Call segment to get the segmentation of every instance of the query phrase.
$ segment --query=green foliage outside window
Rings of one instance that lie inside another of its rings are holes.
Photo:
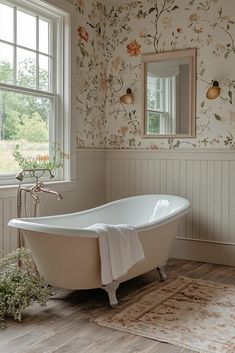
[[[160,114],[158,113],[152,112],[148,112],[148,132],[151,134],[155,134],[160,133]]]
[[[0,140],[9,140],[24,139],[30,142],[43,142],[48,140],[48,123],[49,101],[48,99],[42,97],[38,98],[33,95],[29,95],[14,93],[6,91],[1,91],[0,98],[0,118],[1,136]],[[36,82],[36,64],[31,60],[26,60],[21,63],[17,78],[17,82],[18,86],[35,88]],[[2,61],[0,64],[0,82],[12,83],[12,68],[8,62]],[[30,137],[30,133],[25,133],[25,126],[29,126],[31,121],[31,132],[35,131],[38,126],[40,131],[40,136],[44,136],[43,141],[33,140],[33,137]],[[41,69],[39,72],[40,82],[41,89],[45,89],[48,83],[48,75],[47,71]],[[36,127],[34,124],[36,118]],[[42,132],[42,127],[44,131]],[[45,137],[47,133],[47,138]]]
[[[57,158],[61,151],[55,148],[57,157],[55,162],[54,154],[49,151],[49,117],[51,113],[52,102],[50,98],[27,93],[14,92],[2,89],[0,89],[0,96],[0,174],[17,172],[21,167],[13,154],[16,152],[14,146],[20,145],[21,149],[20,153],[28,160],[25,164],[29,165],[30,156],[34,160],[33,164],[38,166],[42,164],[42,157],[45,159],[43,163],[49,165],[53,165],[56,169],[58,165],[62,166],[63,158]],[[21,87],[36,88],[36,66],[34,60],[30,59],[19,63],[17,71],[17,85]],[[0,82],[13,85],[13,69],[9,62],[5,61],[0,61]],[[39,67],[39,90],[48,90],[48,71]],[[23,160],[19,158],[18,161]]]

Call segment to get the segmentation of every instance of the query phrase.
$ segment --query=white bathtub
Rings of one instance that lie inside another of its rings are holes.
[[[134,226],[139,233],[139,237],[145,254],[145,260],[133,266],[125,276],[121,277],[118,281],[103,288],[108,292],[111,305],[117,304],[115,292],[120,283],[157,268],[163,281],[164,277],[163,267],[167,262],[171,245],[176,232],[180,218],[188,212],[190,207],[189,201],[181,197],[168,195],[140,195],[116,201],[91,209],[77,213],[45,217],[18,219],[13,219],[9,222],[9,226],[21,229],[27,245],[31,250],[39,272],[50,285],[67,289],[88,289],[102,287],[100,272],[100,262],[98,240],[96,232],[84,228],[96,223],[117,224],[128,224]]]

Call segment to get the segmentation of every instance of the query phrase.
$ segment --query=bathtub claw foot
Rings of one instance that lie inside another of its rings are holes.
[[[165,282],[167,278],[166,274],[163,267],[157,267],[158,272],[160,277],[160,281],[162,282]]]
[[[113,282],[109,284],[102,287],[107,293],[108,294],[110,306],[113,308],[116,308],[118,304],[118,301],[116,296],[116,292],[119,286],[119,282],[117,281],[113,281]]]

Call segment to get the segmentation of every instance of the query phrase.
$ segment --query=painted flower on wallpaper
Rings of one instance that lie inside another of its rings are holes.
[[[107,86],[108,82],[106,77],[104,74],[104,77],[101,73],[99,81],[99,86],[101,90],[101,91],[105,91],[107,90]]]
[[[111,134],[110,136],[106,138],[106,143],[116,149],[124,149],[140,147],[141,146],[141,142],[139,141],[138,143],[137,141],[134,137],[128,138],[126,133],[120,133],[120,132],[116,134]]]
[[[184,32],[182,28],[181,27],[177,27],[176,31],[178,34],[182,34]]]
[[[88,33],[84,27],[83,26],[79,26],[77,29],[77,33],[81,40],[85,40],[83,41],[88,42],[89,37]]]
[[[205,42],[207,46],[211,45],[213,42],[213,35],[212,34],[208,34]]]
[[[195,27],[195,32],[198,34],[203,32],[203,27],[197,27],[196,29]]]
[[[142,28],[139,33],[139,37],[142,38],[146,38],[148,34],[148,32],[146,28]]]
[[[200,16],[198,14],[194,13],[192,13],[189,17],[189,22],[191,22],[191,26],[193,22],[198,22],[200,20]]]
[[[136,56],[138,56],[140,54],[140,50],[141,46],[136,40],[131,41],[128,45],[127,43],[127,52],[131,57]]]
[[[151,142],[149,148],[153,150],[159,150],[159,146],[155,143],[152,142],[152,144]]]
[[[118,133],[123,134],[121,135],[125,135],[128,131],[128,126],[123,126],[118,129]]]
[[[124,135],[111,134],[110,137],[109,136],[106,140],[106,144],[107,143],[111,146],[115,148],[122,149],[125,144],[125,142]]]
[[[75,0],[75,7],[78,12],[82,14],[84,13],[85,1],[86,0]]]
[[[120,70],[121,67],[124,63],[124,59],[118,56],[119,57],[117,57],[113,60],[112,61],[112,70],[116,72]]]
[[[215,48],[214,52],[215,56],[222,56],[220,55],[225,53],[225,45],[220,43],[217,43],[215,47]]]
[[[200,139],[198,139],[197,144],[195,147],[199,147],[199,148],[203,147],[202,148],[210,146],[210,147],[214,147],[215,146],[221,142],[223,138],[222,135],[218,135],[217,137],[207,137]]]
[[[163,28],[166,29],[173,27],[172,26],[172,17],[168,16],[164,16],[166,17],[163,17],[161,21],[163,25]]]
[[[224,141],[224,145],[229,147],[231,150],[235,150],[235,145],[234,138],[231,132],[228,132],[228,135],[226,137]]]

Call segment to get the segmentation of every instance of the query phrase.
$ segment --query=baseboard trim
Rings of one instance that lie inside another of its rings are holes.
[[[195,261],[211,263],[231,266],[235,266],[235,247],[230,245],[225,244],[213,243],[209,243],[201,241],[196,241],[180,239],[175,239],[170,253],[170,257],[178,259],[190,260]]]

